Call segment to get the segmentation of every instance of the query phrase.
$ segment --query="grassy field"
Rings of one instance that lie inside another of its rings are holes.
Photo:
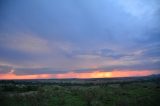
[[[104,81],[99,79],[92,83],[72,83],[72,84],[68,82],[48,83],[41,83],[45,81],[40,82],[35,80],[36,81],[1,81],[0,84],[0,106],[160,106],[160,81],[159,79],[153,80],[144,80],[146,81],[138,80],[139,81],[133,80],[131,81],[127,79],[125,79],[121,81],[116,81],[116,82],[111,79],[110,78],[111,83],[100,83]],[[74,82],[74,80],[70,80],[70,82]],[[108,80],[105,82],[109,82]],[[78,81],[81,82],[83,81]]]

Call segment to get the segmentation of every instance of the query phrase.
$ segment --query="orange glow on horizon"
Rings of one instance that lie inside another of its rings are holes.
[[[49,74],[45,74],[33,75],[18,75],[10,73],[8,74],[0,74],[0,79],[46,79],[50,77],[50,75]]]
[[[56,78],[107,78],[122,77],[140,76],[145,76],[153,74],[158,74],[158,72],[156,71],[152,71],[148,70],[140,71],[137,70],[133,71],[127,71],[117,70],[108,72],[104,72],[100,70],[98,71],[99,70],[92,72],[80,73],[70,72],[62,74],[45,74],[29,75],[17,75],[13,73],[4,74],[0,74],[0,79],[41,79]]]
[[[125,77],[140,76],[145,76],[159,73],[156,71],[152,71],[148,70],[140,71],[137,70],[133,71],[129,71],[115,70],[116,71],[105,72],[101,71],[97,71],[84,73],[76,73],[72,72],[64,74],[58,74],[57,73],[56,78],[108,78],[121,77]]]

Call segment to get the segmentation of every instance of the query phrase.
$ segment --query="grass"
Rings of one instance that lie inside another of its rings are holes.
[[[160,87],[159,83],[152,81],[153,82],[149,82],[145,81],[147,82],[140,82],[124,83],[126,84],[121,83],[102,85],[81,85],[77,86],[77,85],[68,86],[50,85],[45,85],[41,84],[36,85],[28,84],[24,85],[22,84],[16,85],[18,84],[7,84],[3,85],[3,83],[0,87],[0,106],[159,106],[160,104]]]

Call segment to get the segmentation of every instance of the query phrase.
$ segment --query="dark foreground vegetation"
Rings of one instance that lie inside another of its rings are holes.
[[[150,76],[148,77],[130,78],[108,79],[64,79],[58,80],[54,79],[50,80],[2,80],[0,82],[0,106],[160,106],[160,77],[154,76]]]

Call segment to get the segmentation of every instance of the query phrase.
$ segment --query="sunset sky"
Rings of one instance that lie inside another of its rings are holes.
[[[28,79],[51,78],[105,78],[120,77],[143,76],[160,73],[160,0],[0,0],[0,79]]]

